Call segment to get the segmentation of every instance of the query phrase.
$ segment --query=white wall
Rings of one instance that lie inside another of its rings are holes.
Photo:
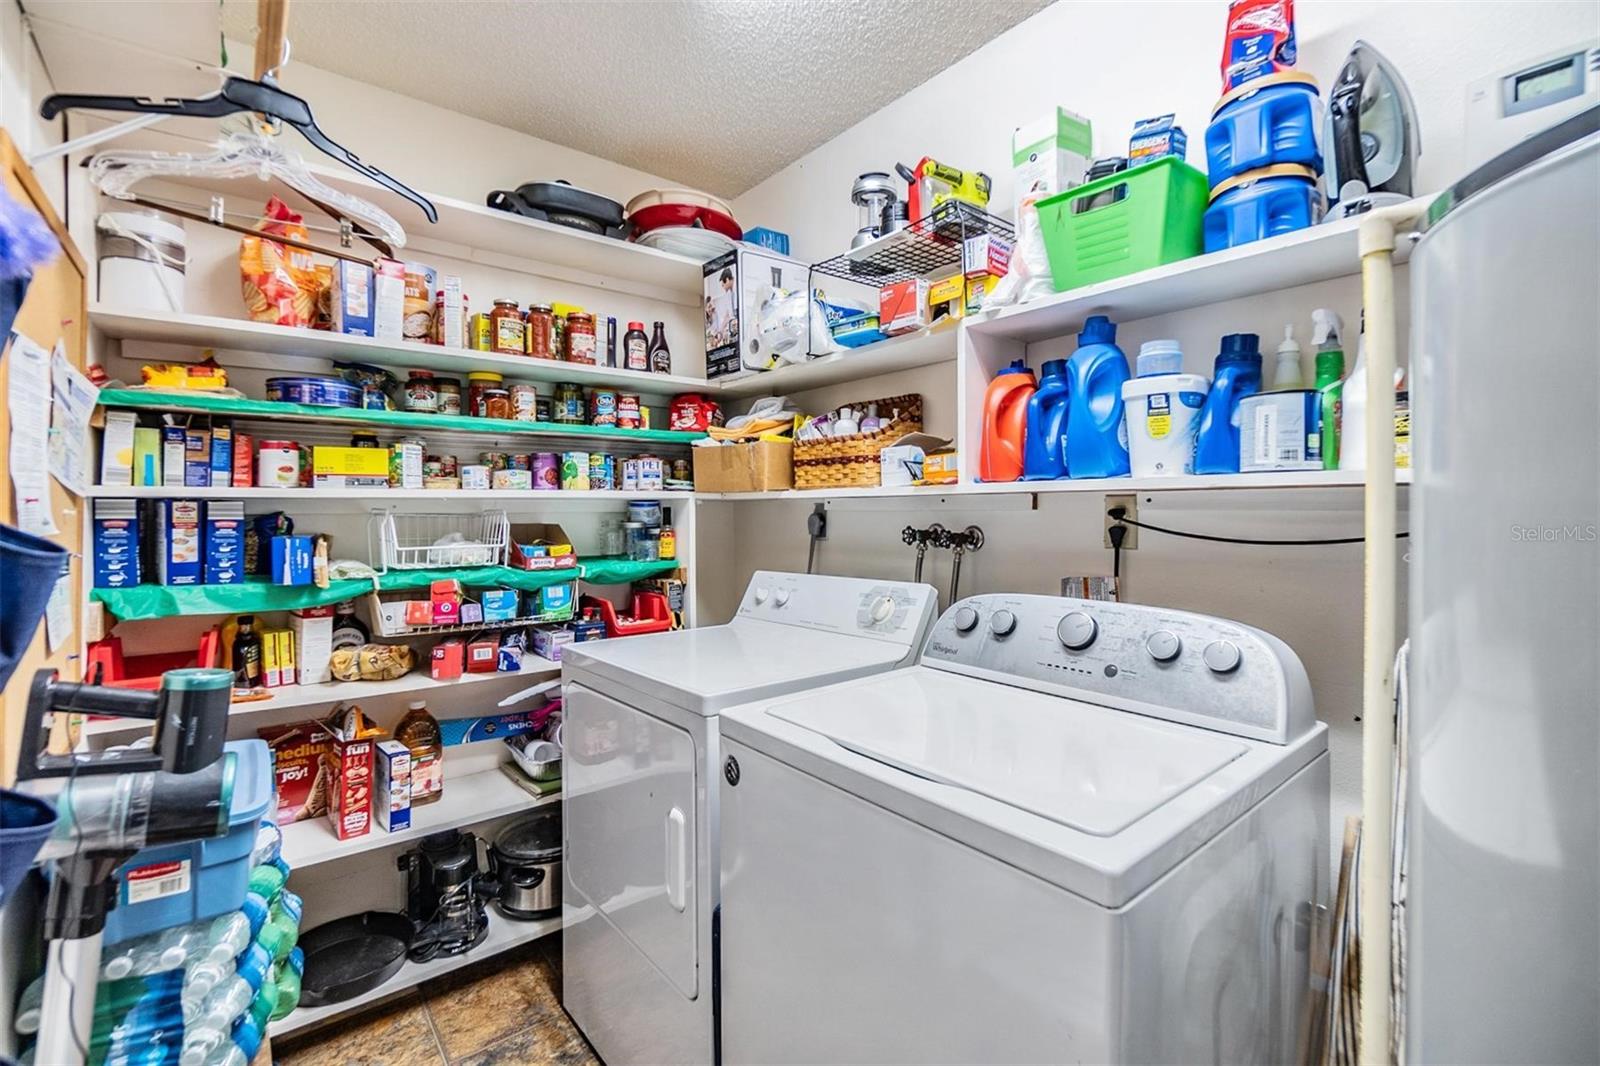
[[[37,101],[51,90],[50,81],[38,53],[25,30],[21,11],[14,0],[0,0],[0,126],[4,127],[25,157],[61,141],[58,124],[45,122],[37,116]],[[58,160],[40,167],[36,172],[42,186],[59,214],[64,214],[65,198],[64,163]]]
[[[849,202],[850,183],[862,171],[889,169],[896,161],[912,165],[925,154],[960,168],[984,170],[994,178],[994,203],[1011,213],[1010,138],[1012,128],[1064,105],[1092,120],[1096,155],[1124,155],[1133,121],[1172,112],[1189,136],[1189,161],[1203,167],[1203,133],[1220,90],[1220,65],[1226,5],[1220,0],[1201,2],[1098,3],[1087,0],[1060,0],[733,201],[740,222],[790,232],[798,256],[818,260],[843,249],[856,228],[856,210]],[[1467,170],[1461,135],[1465,86],[1477,77],[1600,34],[1600,6],[1588,0],[1528,3],[1435,2],[1422,0],[1304,0],[1296,6],[1299,65],[1328,87],[1355,38],[1368,40],[1399,68],[1416,101],[1423,136],[1418,192],[1437,190]]]

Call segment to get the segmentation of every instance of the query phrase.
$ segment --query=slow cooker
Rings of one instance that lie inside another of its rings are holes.
[[[504,916],[518,920],[535,920],[553,915],[561,909],[562,843],[560,810],[553,809],[534,812],[511,823],[499,834],[489,852],[491,876],[499,883],[495,905]]]

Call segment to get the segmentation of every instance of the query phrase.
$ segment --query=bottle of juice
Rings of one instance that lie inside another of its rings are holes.
[[[425,701],[411,701],[408,711],[394,729],[394,738],[409,749],[411,756],[411,802],[413,806],[434,802],[442,796],[443,773],[442,764],[442,735],[437,721],[426,709]]]

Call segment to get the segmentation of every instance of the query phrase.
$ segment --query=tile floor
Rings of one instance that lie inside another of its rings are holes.
[[[277,1066],[497,1066],[538,1063],[556,1066],[600,1066],[591,1049],[559,1005],[561,937],[557,934],[427,983],[381,1005],[309,1033],[273,1043],[273,1057]]]

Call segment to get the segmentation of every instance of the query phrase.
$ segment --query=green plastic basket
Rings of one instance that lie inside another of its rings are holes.
[[[1203,248],[1202,221],[1207,204],[1208,185],[1205,173],[1171,156],[1114,174],[1038,202],[1036,208],[1057,292],[1094,284],[1200,254]]]

